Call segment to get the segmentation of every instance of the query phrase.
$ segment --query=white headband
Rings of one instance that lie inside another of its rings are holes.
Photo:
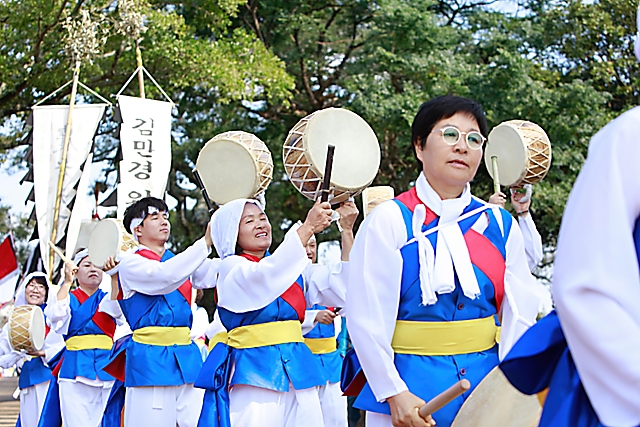
[[[135,234],[134,229],[141,224],[147,216],[152,215],[158,213],[160,213],[160,210],[154,206],[148,206],[147,211],[145,214],[144,211],[142,217],[137,218],[133,218],[130,223],[129,228],[133,237],[136,241],[137,243],[138,239],[138,238]]]
[[[76,266],[80,266],[79,265],[83,259],[89,256],[89,254],[88,249],[83,249],[83,250],[77,253],[74,258],[73,261],[76,265]]]

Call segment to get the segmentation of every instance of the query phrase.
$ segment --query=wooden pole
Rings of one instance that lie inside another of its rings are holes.
[[[67,124],[65,130],[65,135],[61,160],[54,208],[52,232],[50,240],[55,244],[57,236],[57,232],[60,210],[61,198],[66,168],[66,164],[70,139],[71,135],[72,127],[73,108],[74,108],[77,91],[80,67],[81,63],[78,60],[75,65],[72,84],[71,97],[69,107]],[[49,278],[51,281],[53,274],[55,253],[53,249],[50,249],[49,266]]]
[[[135,44],[136,46],[136,59],[138,70],[138,79],[140,91],[140,98],[145,99],[144,78],[144,74],[142,68],[143,64],[142,60],[141,51],[139,45],[139,40],[136,40]]]

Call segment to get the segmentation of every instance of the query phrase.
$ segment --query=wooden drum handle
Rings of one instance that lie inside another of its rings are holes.
[[[49,240],[48,243],[49,245],[57,255],[61,258],[64,263],[70,263],[74,265],[76,264],[72,260],[65,256],[61,249],[56,246],[53,242]]]
[[[471,386],[469,381],[465,379],[459,381],[455,384],[440,394],[436,396],[419,409],[419,415],[424,419],[425,419],[432,414],[442,408],[450,402],[470,389]]]
[[[494,193],[499,193],[500,191],[500,183],[498,165],[498,157],[496,156],[492,156],[491,159],[493,176],[494,186]]]
[[[321,202],[325,202],[328,201],[328,195],[329,197],[331,179],[332,169],[335,147],[334,145],[329,144],[327,148],[327,153],[325,167],[325,172],[323,181],[321,189]]]

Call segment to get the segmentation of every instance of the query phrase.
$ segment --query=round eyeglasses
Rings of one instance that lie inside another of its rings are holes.
[[[458,143],[462,135],[466,135],[466,143],[470,149],[477,150],[481,148],[486,140],[486,139],[481,133],[477,131],[463,132],[457,128],[453,126],[448,126],[446,127],[432,130],[432,132],[442,132],[443,140],[449,145],[454,145]]]

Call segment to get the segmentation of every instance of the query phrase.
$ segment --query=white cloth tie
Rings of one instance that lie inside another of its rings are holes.
[[[426,216],[426,209],[424,204],[418,204],[415,209],[412,220],[412,231],[418,243],[418,249],[420,268],[420,283],[423,305],[434,305],[437,301],[437,294],[451,293],[455,288],[455,276],[456,272],[465,297],[476,299],[480,294],[480,290],[470,257],[468,249],[458,222],[464,210],[471,202],[470,186],[467,184],[461,196],[455,199],[442,200],[429,184],[422,173],[416,184],[417,197],[436,214],[440,217],[439,221],[435,255],[431,243],[421,230]]]

